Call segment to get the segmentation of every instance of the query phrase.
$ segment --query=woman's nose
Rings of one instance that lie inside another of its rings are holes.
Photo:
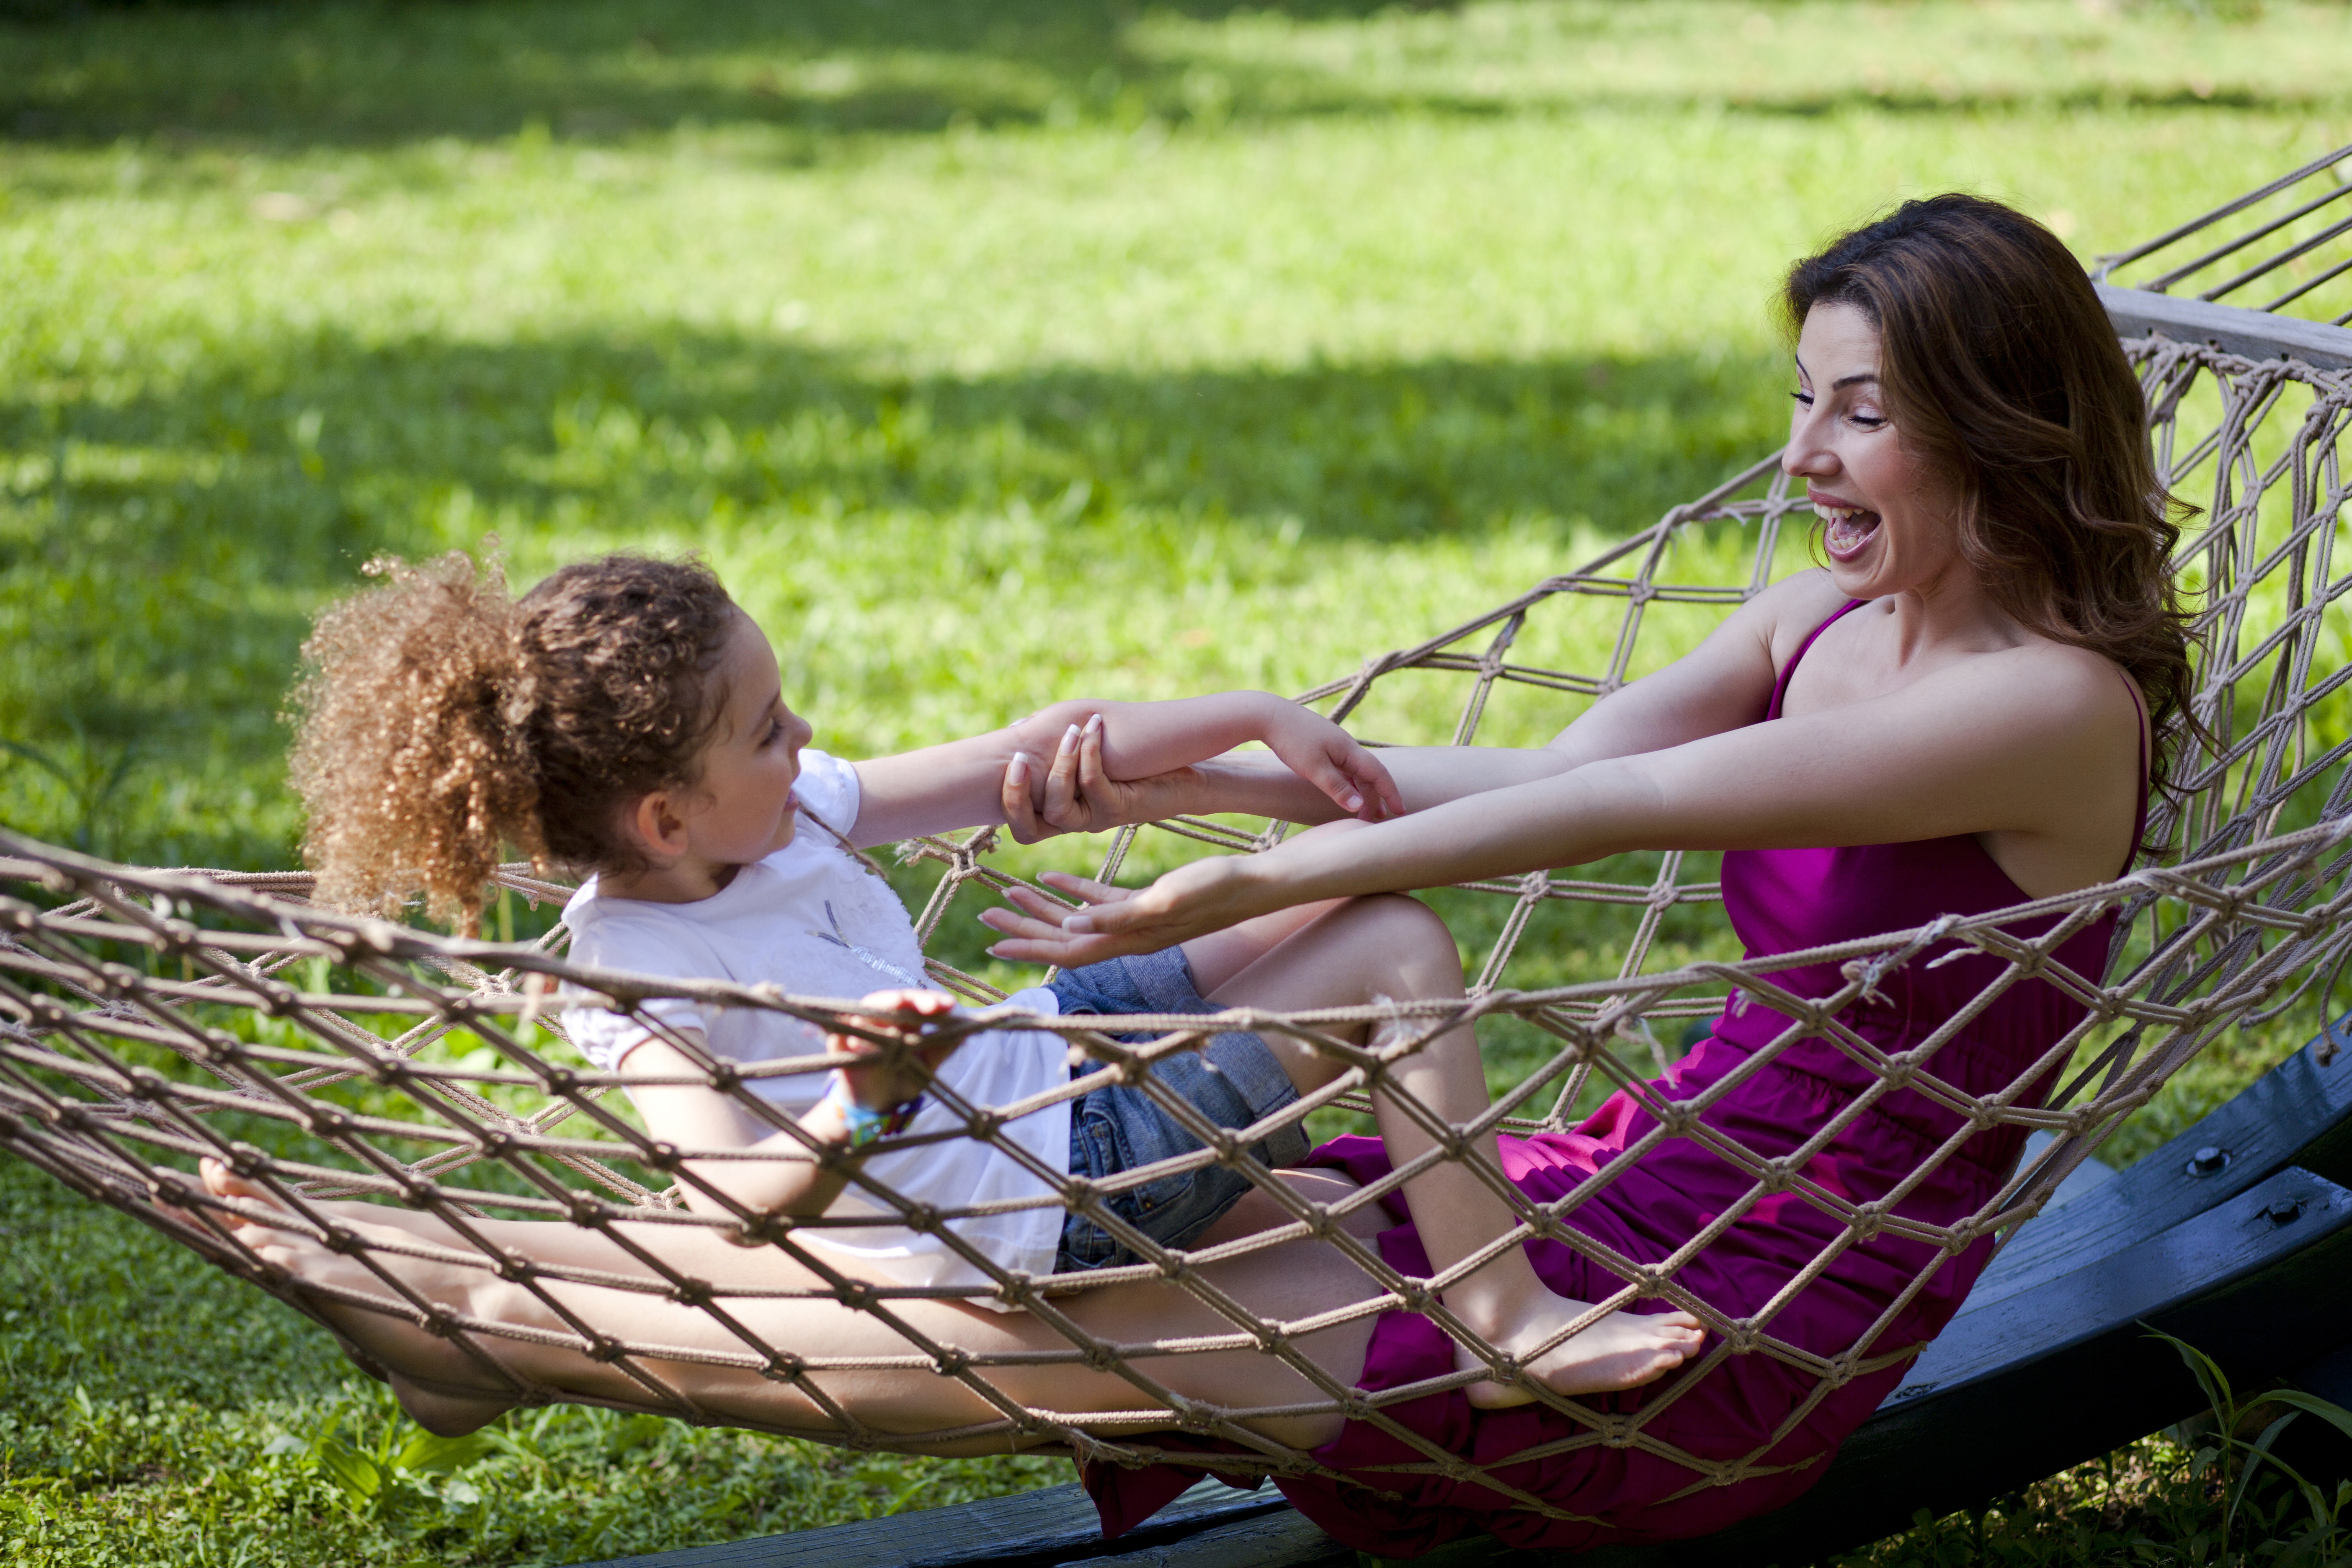
[[[1808,411],[1801,409],[1792,419],[1789,441],[1782,454],[1780,466],[1785,473],[1792,477],[1823,477],[1835,471],[1837,466],[1835,457],[1815,433],[1815,425]]]

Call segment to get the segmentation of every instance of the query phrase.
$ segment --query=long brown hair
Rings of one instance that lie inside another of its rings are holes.
[[[303,650],[309,668],[293,694],[292,781],[309,810],[304,851],[322,902],[391,913],[411,892],[424,892],[429,913],[471,931],[507,844],[538,864],[610,871],[635,868],[643,856],[621,830],[622,808],[644,793],[695,784],[701,752],[726,700],[715,675],[737,610],[715,575],[701,563],[617,555],[562,568],[516,602],[495,559],[480,572],[462,552],[416,566],[383,557],[365,569],[383,584],[324,610]]]
[[[2037,635],[2102,654],[2129,672],[2146,697],[2157,745],[2150,771],[2161,787],[2176,717],[2186,718],[2192,679],[2187,624],[2168,561],[2189,508],[2168,496],[2153,465],[2145,397],[2086,274],[2056,236],[2026,216],[1990,200],[1953,193],[1905,203],[1889,216],[1849,233],[1790,269],[1781,296],[1792,335],[1816,304],[1845,304],[1863,311],[1880,333],[1881,386],[1904,446],[1958,490],[1960,551],[1998,606]]]

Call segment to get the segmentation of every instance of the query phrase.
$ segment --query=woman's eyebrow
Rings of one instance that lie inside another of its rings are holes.
[[[1879,377],[1876,372],[1865,372],[1853,374],[1839,379],[1833,383],[1832,390],[1841,389],[1856,384],[1877,382]]]

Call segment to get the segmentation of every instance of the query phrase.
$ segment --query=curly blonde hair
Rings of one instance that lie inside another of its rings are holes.
[[[388,913],[421,891],[429,915],[473,934],[505,846],[512,845],[539,868],[626,872],[645,863],[620,822],[628,803],[652,790],[690,786],[726,700],[714,675],[738,611],[713,573],[701,564],[618,554],[562,568],[515,601],[495,558],[479,570],[462,551],[417,566],[383,556],[365,569],[384,583],[324,610],[303,650],[307,669],[293,694],[292,782],[309,811],[303,857],[318,876],[317,897],[333,906]]]

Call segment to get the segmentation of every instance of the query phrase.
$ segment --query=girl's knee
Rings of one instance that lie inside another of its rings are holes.
[[[1384,893],[1358,897],[1349,907],[1385,939],[1405,946],[1450,954],[1459,954],[1450,930],[1437,914],[1419,900],[1404,893]]]
[[[1393,973],[1402,991],[1418,994],[1449,992],[1458,994],[1462,984],[1463,968],[1459,946],[1443,919],[1419,900],[1404,894],[1378,894],[1354,900],[1347,910],[1354,923],[1350,938],[1380,952],[1383,968]]]

